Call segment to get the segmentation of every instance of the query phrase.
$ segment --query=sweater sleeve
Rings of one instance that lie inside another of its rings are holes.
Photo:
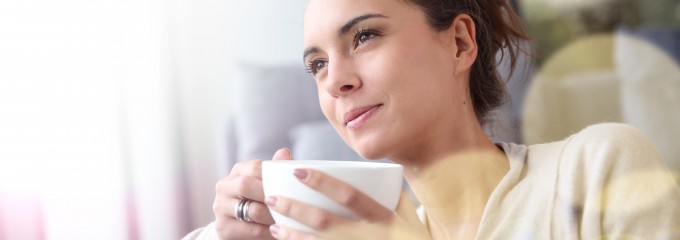
[[[560,171],[561,184],[570,184],[573,190],[568,193],[573,195],[568,197],[577,216],[577,223],[582,239],[680,239],[680,191],[674,178],[650,141],[635,128],[622,124],[599,124],[587,128],[569,138],[561,156]]]

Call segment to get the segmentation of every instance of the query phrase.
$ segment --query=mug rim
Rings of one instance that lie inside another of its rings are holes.
[[[401,164],[392,163],[378,162],[356,161],[330,160],[267,160],[262,162],[264,164],[273,164],[293,166],[300,167],[322,167],[345,168],[402,168]]]

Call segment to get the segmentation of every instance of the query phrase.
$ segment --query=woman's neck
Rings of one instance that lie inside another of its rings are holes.
[[[509,170],[509,164],[506,156],[486,137],[486,143],[482,141],[474,147],[469,147],[437,156],[433,159],[411,162],[426,162],[426,165],[414,165],[404,164],[405,176],[407,181],[427,214],[427,224],[433,239],[471,239],[475,237],[487,201],[491,193]]]
[[[401,152],[389,157],[394,161],[403,165],[405,178],[427,214],[427,225],[433,239],[471,239],[475,238],[480,221],[490,194],[509,170],[509,163],[504,153],[491,141],[483,130],[467,97],[462,100],[462,110],[458,112],[452,112],[453,116],[443,117],[441,122],[434,122],[431,131],[424,131],[402,147]]]

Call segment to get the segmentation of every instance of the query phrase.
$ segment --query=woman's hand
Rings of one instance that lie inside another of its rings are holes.
[[[268,227],[274,223],[272,217],[264,203],[264,196],[261,177],[261,160],[251,160],[236,163],[228,176],[220,180],[216,185],[216,194],[213,206],[213,211],[216,219],[215,224],[215,228],[220,238],[225,240],[234,239],[273,239]],[[243,198],[251,200],[247,212],[250,222],[237,220],[235,214],[235,208]],[[283,160],[292,159],[290,151],[286,148],[277,150],[272,159],[279,160]]]
[[[319,171],[308,169],[298,169],[293,173],[302,183],[319,192],[345,207],[357,215],[359,219],[355,220],[336,215],[316,207],[288,198],[277,196],[268,197],[265,201],[269,208],[291,218],[316,230],[322,232],[322,236],[317,236],[277,224],[270,227],[271,234],[278,239],[292,239],[296,240],[305,239],[430,239],[429,235],[417,216],[414,206],[406,194],[402,193],[396,214],[383,206],[365,194],[346,183]]]

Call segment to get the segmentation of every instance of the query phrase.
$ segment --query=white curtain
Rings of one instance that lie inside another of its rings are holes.
[[[223,163],[227,106],[225,93],[232,59],[230,52],[227,1],[101,0],[1,0],[0,5],[0,239],[177,239],[192,229],[208,223],[212,219],[211,206],[215,181],[230,167]]]

